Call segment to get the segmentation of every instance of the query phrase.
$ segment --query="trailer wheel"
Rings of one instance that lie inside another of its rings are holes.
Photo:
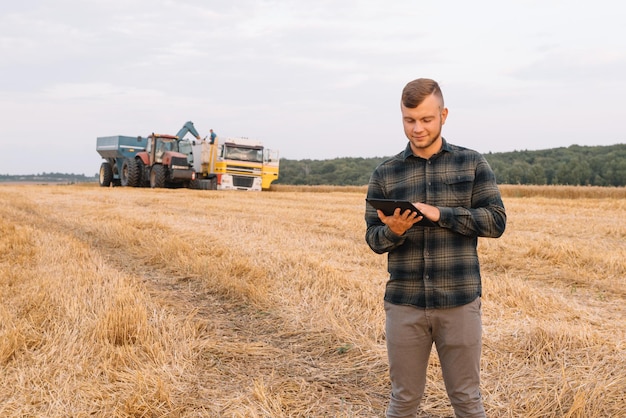
[[[160,164],[154,164],[150,171],[150,188],[161,188],[165,187],[166,179],[166,167]]]
[[[128,186],[128,159],[124,159],[123,163],[122,161],[122,166],[120,174],[120,178],[121,186],[125,187]]]
[[[99,176],[99,185],[102,187],[109,187],[111,184],[113,178],[113,174],[111,166],[108,162],[103,162],[100,167]]]

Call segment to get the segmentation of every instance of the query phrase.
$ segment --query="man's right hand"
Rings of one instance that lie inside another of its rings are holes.
[[[391,231],[398,235],[402,235],[415,224],[423,219],[423,216],[418,216],[417,212],[406,210],[402,213],[400,208],[396,208],[393,215],[387,216],[380,210],[377,210],[378,216],[383,223],[389,227]]]

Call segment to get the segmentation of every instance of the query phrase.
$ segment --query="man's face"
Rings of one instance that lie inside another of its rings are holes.
[[[404,130],[414,154],[424,158],[428,158],[440,150],[442,142],[441,133],[441,129],[446,119],[448,111],[447,108],[443,108],[439,99],[433,95],[429,95],[421,104],[415,108],[408,108],[401,104],[401,108]]]

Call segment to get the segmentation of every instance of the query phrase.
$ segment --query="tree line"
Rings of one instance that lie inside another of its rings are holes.
[[[484,155],[494,171],[499,184],[540,185],[581,185],[626,187],[626,143],[607,146],[584,146],[574,145],[543,150],[490,153]],[[360,186],[368,184],[369,178],[376,166],[389,157],[357,158],[345,157],[326,160],[293,160],[281,158],[279,179],[273,184],[298,185],[317,185]],[[60,182],[73,183],[97,181],[97,175],[92,177],[79,174],[45,173],[26,175],[0,174],[0,182],[15,181],[34,182]]]
[[[499,182],[506,184],[563,185],[621,186],[626,186],[626,143],[609,146],[580,146],[576,145],[539,151],[518,151],[485,155],[493,169]]]
[[[69,183],[90,182],[94,181],[96,177],[86,176],[83,174],[59,173],[52,172],[48,173],[44,172],[39,174],[14,175],[4,174],[0,174],[0,182],[40,182]]]
[[[626,187],[626,143],[608,146],[572,146],[533,151],[528,150],[496,153],[489,153],[484,155],[494,171],[499,184],[546,185],[581,185]],[[346,158],[326,160],[300,160],[280,159],[280,177],[274,184],[299,185],[366,185],[373,170],[388,157],[360,158]]]

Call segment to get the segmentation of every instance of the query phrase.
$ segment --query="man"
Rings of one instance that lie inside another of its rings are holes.
[[[214,144],[215,140],[217,135],[216,134],[213,130],[214,129],[210,129],[210,144]]]
[[[486,417],[479,388],[482,326],[481,317],[481,281],[477,248],[477,237],[498,237],[503,234],[506,223],[506,214],[493,172],[481,154],[449,143],[440,135],[448,114],[439,85],[433,80],[423,78],[409,82],[402,91],[401,110],[405,134],[409,141],[404,151],[381,163],[372,174],[368,188],[367,198],[409,200],[428,219],[436,223],[435,228],[414,225],[423,219],[415,211],[397,209],[390,217],[368,205],[365,216],[367,225],[366,240],[372,251],[381,254],[387,252],[389,279],[385,288],[386,335],[391,385],[391,395],[386,417],[415,417],[424,392],[429,355],[434,342],[439,357],[447,393],[457,417]]]

